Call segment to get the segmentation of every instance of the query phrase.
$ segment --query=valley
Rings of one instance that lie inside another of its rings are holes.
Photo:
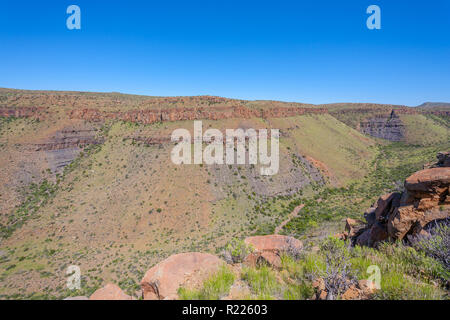
[[[415,108],[394,105],[348,104],[317,105],[271,101],[248,101],[207,96],[189,97],[150,97],[108,93],[91,93],[0,89],[0,284],[0,299],[31,298],[60,299],[75,294],[66,288],[66,270],[71,265],[80,266],[83,286],[76,294],[88,296],[107,283],[115,283],[129,295],[137,295],[144,272],[173,254],[196,251],[219,254],[232,239],[241,239],[251,236],[277,234],[292,236],[302,241],[307,246],[342,231],[346,218],[363,219],[363,214],[382,194],[403,189],[403,180],[427,163],[434,162],[437,152],[450,150],[450,110],[447,106]],[[261,164],[208,164],[175,165],[169,160],[173,144],[170,137],[174,129],[185,128],[192,133],[194,120],[202,120],[204,129],[280,129],[279,172],[272,176],[260,175]]]

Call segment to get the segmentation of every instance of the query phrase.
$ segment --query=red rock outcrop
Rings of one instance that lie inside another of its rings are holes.
[[[376,290],[374,283],[370,281],[366,280],[359,280],[357,284],[356,285],[352,285],[342,294],[341,299],[344,300],[365,300],[369,299]]]
[[[181,287],[194,288],[202,284],[209,276],[217,271],[221,265],[226,263],[214,255],[203,253],[191,252],[189,253],[182,253],[174,255],[159,263],[147,271],[141,282],[141,287],[144,299],[149,300],[178,299],[177,291]]]
[[[441,167],[422,170],[407,178],[405,182],[405,191],[402,196],[400,204],[388,218],[388,232],[390,237],[394,239],[402,239],[408,234],[414,235],[420,233],[423,228],[430,222],[435,220],[444,219],[450,216],[450,198],[449,194],[450,178],[450,167]]]
[[[257,236],[249,237],[244,240],[245,244],[252,247],[253,251],[245,260],[245,263],[254,266],[262,263],[266,263],[274,267],[279,268],[281,267],[281,256],[283,253],[292,254],[298,254],[303,248],[303,243],[299,240],[292,237],[281,235],[268,235],[264,236]]]
[[[41,119],[45,118],[45,108],[41,107],[15,107],[17,108],[9,107],[11,108],[5,107],[1,107],[0,110],[0,117],[6,117],[27,118],[34,118]]]
[[[69,112],[70,119],[82,119],[90,121],[100,121],[108,119],[112,119],[147,124],[158,122],[207,119],[212,120],[217,120],[235,118],[241,118],[245,119],[254,118],[266,118],[289,117],[307,114],[319,114],[328,113],[327,109],[319,108],[283,107],[265,109],[263,110],[249,108],[241,105],[235,106],[205,107],[195,107],[177,108],[154,110],[134,110],[123,112],[104,112],[94,109],[83,109],[73,110]]]
[[[373,282],[366,280],[359,280],[357,283],[349,285],[348,289],[343,292],[340,298],[343,300],[365,300],[369,299],[376,290],[375,284]],[[328,296],[328,293],[325,287],[325,282],[323,278],[318,278],[313,281],[312,286],[316,292],[313,296],[313,300],[327,300]]]
[[[450,183],[450,167],[444,166],[447,165],[448,153],[438,153],[438,162],[435,167],[418,171],[406,179],[404,185],[406,190],[402,193],[393,193],[387,194],[379,198],[376,205],[368,210],[365,214],[367,225],[359,228],[352,235],[348,234],[355,244],[361,245],[376,246],[379,242],[387,240],[402,240],[410,236],[414,236],[424,232],[425,227],[431,222],[437,220],[445,219],[450,217],[450,197],[449,193]]]
[[[66,149],[69,148],[82,147],[93,144],[102,144],[105,140],[96,136],[96,132],[91,129],[86,130],[64,130],[57,132],[54,136],[49,138],[45,143],[39,143],[33,144],[35,151],[39,151],[43,150],[45,151]]]
[[[436,167],[450,167],[450,152],[440,152],[437,154],[438,162],[436,163]]]
[[[89,300],[132,300],[134,299],[130,296],[125,294],[117,285],[113,284],[107,284],[106,286],[97,290],[90,296]]]

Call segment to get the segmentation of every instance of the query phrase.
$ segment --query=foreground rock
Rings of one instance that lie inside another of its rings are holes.
[[[371,298],[373,294],[376,290],[375,286],[371,281],[365,280],[359,280],[357,284],[351,286],[342,294],[341,299],[344,300],[367,300]]]
[[[253,248],[253,252],[245,259],[245,263],[249,265],[254,266],[264,263],[280,269],[281,266],[281,255],[284,253],[297,257],[303,248],[303,245],[301,241],[292,237],[280,235],[267,235],[265,236],[256,236],[245,238],[245,243]]]
[[[124,293],[117,285],[113,284],[107,284],[106,286],[102,288],[97,290],[90,296],[89,300],[132,300],[134,299],[130,296]]]
[[[357,283],[349,285],[348,289],[340,295],[340,299],[345,300],[369,300],[376,291],[375,285],[373,282],[366,280],[359,280]],[[324,279],[320,278],[316,278],[312,283],[313,287],[316,292],[311,299],[316,300],[326,300],[331,299],[325,287]]]
[[[201,285],[209,276],[218,271],[219,267],[226,262],[213,255],[204,253],[193,252],[189,253],[184,253],[173,255],[148,270],[141,281],[141,287],[144,300],[161,300],[165,299],[170,300],[179,298],[177,292],[180,287],[191,288],[195,288]]]
[[[358,227],[352,226],[350,231],[347,233],[349,238],[352,239],[354,244],[376,247],[381,241],[390,240],[406,240],[419,234],[425,234],[427,225],[432,222],[450,217],[450,197],[449,193],[450,183],[450,167],[443,165],[449,165],[448,157],[448,153],[438,153],[438,163],[434,166],[417,172],[406,179],[404,184],[405,190],[403,193],[390,193],[380,197],[375,206],[366,211],[365,216],[367,224]]]

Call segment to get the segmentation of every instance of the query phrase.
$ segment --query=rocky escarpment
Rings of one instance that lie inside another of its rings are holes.
[[[45,142],[33,144],[36,151],[48,151],[64,149],[72,148],[77,147],[83,147],[87,145],[94,144],[101,144],[103,141],[103,139],[96,137],[96,130],[92,128],[88,129],[65,129],[57,132]]]
[[[0,117],[5,117],[26,118],[34,118],[41,119],[45,118],[45,110],[47,110],[43,107],[23,107],[17,108],[9,107],[0,107]]]
[[[189,120],[200,119],[217,119],[259,117],[265,118],[276,117],[287,117],[312,113],[330,113],[337,118],[353,127],[363,118],[371,117],[386,114],[387,110],[394,110],[398,114],[432,114],[442,116],[449,115],[450,111],[446,108],[412,108],[401,105],[362,103],[341,103],[318,105],[272,101],[250,101],[210,96],[168,97],[157,97],[130,95],[114,93],[67,92],[0,89],[0,117],[44,117],[53,113],[67,112],[74,119],[83,119],[93,121],[112,119],[143,123],[151,123],[163,121]]]
[[[104,112],[94,109],[71,110],[68,116],[73,119],[81,119],[91,121],[101,121],[110,119],[147,124],[159,122],[208,119],[209,120],[218,120],[236,118],[248,119],[249,118],[266,118],[289,117],[307,114],[321,114],[328,113],[327,109],[319,108],[306,108],[294,107],[272,108],[260,110],[246,107],[241,105],[235,106],[209,107],[181,108],[177,108],[153,110],[134,110],[123,112]]]
[[[359,129],[362,133],[375,137],[384,139],[392,141],[399,141],[403,140],[405,132],[404,125],[400,119],[396,111],[392,110],[392,112],[388,115],[379,115],[375,117],[360,122]]]
[[[103,138],[97,136],[97,132],[92,128],[90,129],[75,130],[77,129],[63,130],[58,132],[52,137],[44,143],[35,144],[36,151],[42,151],[46,153],[49,167],[52,172],[57,173],[62,173],[63,168],[75,160],[84,147],[91,145],[103,144],[104,140]]]
[[[54,132],[51,136],[43,138],[38,141],[24,145],[27,152],[36,153],[44,153],[48,161],[48,165],[52,172],[60,173],[63,168],[74,160],[85,146],[95,144],[100,144],[104,142],[103,139],[98,137],[93,125],[88,124],[84,124],[74,121],[74,125],[70,125]],[[45,107],[0,107],[0,117],[15,118],[30,118],[40,120],[46,119],[50,113]]]
[[[449,152],[438,154],[438,162],[435,167],[422,170],[415,173],[406,179],[404,185],[406,191],[389,193],[380,197],[375,205],[366,211],[364,215],[367,223],[363,226],[353,219],[347,219],[346,232],[340,237],[350,238],[355,245],[377,246],[381,241],[409,240],[416,235],[427,235],[427,226],[433,222],[450,218],[450,197],[449,193],[450,181]]]
[[[89,124],[78,123],[74,123],[54,132],[47,136],[38,139],[37,141],[23,145],[28,152],[34,154],[43,154],[47,161],[48,168],[54,173],[61,173],[64,167],[72,162],[86,146],[102,144],[104,142],[104,138],[99,135],[97,129]]]

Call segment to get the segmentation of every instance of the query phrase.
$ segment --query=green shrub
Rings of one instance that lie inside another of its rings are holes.
[[[449,225],[444,223],[440,224],[436,223],[436,225],[430,231],[430,236],[419,236],[413,241],[414,247],[418,250],[424,252],[428,256],[440,262],[446,270],[447,276],[450,271],[450,229]]]
[[[348,248],[348,244],[336,238],[330,237],[321,242],[320,251],[325,259],[325,269],[318,267],[313,274],[316,278],[321,278],[324,280],[325,288],[327,292],[327,299],[332,300],[345,292],[350,286],[352,284],[356,282],[356,277],[355,272],[350,262],[350,252]]]
[[[423,283],[419,283],[412,278],[400,272],[392,271],[391,272],[383,273],[381,280],[381,289],[375,292],[373,299],[390,300],[433,300],[442,299],[443,295],[441,291],[437,289],[432,285]]]
[[[202,288],[198,290],[191,290],[184,288],[179,288],[178,293],[180,299],[185,300],[217,300],[226,295],[229,291],[231,286],[234,282],[236,276],[230,271],[226,265],[223,265],[218,272],[206,280],[203,284]]]
[[[276,278],[275,273],[269,266],[262,266],[259,268],[244,268],[241,275],[242,279],[247,282],[250,287],[257,297],[257,299],[264,300],[268,300],[272,299],[276,297],[280,297],[282,291],[281,286],[278,282]]]
[[[222,254],[224,258],[227,263],[238,263],[243,262],[246,257],[253,251],[253,249],[251,245],[247,245],[243,240],[233,239],[232,240],[226,247]]]
[[[394,265],[396,270],[405,274],[415,277],[421,276],[427,278],[432,278],[436,279],[444,277],[447,272],[448,276],[448,271],[446,272],[443,266],[440,262],[428,256],[423,252],[415,250],[415,248],[407,246],[399,242],[398,243],[392,244],[384,243],[379,246],[379,255],[383,255],[385,260],[390,264]]]
[[[314,293],[314,290],[310,284],[306,282],[302,282],[298,284],[289,284],[285,290],[284,289],[283,298],[286,300],[305,300],[311,298]]]

